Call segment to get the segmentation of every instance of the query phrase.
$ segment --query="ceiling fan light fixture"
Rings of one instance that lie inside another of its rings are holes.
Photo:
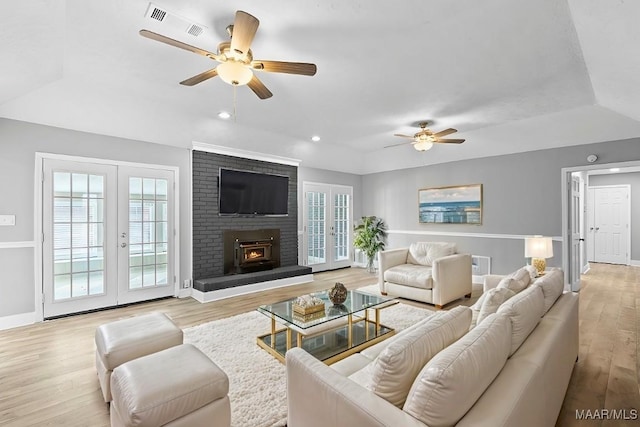
[[[229,60],[218,65],[216,69],[218,74],[223,81],[231,85],[240,86],[245,85],[250,82],[253,77],[253,72],[244,63],[231,60]]]
[[[429,141],[424,140],[420,140],[420,141],[415,143],[413,146],[415,150],[420,151],[426,151],[432,148],[433,147],[433,143]]]

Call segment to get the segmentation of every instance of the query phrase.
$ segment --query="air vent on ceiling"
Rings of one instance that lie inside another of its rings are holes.
[[[167,33],[180,33],[185,32],[194,37],[200,36],[205,32],[206,27],[200,24],[194,22],[179,15],[158,6],[150,2],[144,17],[162,23],[162,28],[164,28]]]
[[[189,34],[196,37],[202,34],[204,30],[203,27],[200,26],[196,24],[193,24],[188,28],[187,33]]]
[[[167,12],[163,10],[156,7],[153,7],[152,11],[149,17],[158,21],[163,21],[165,17]]]

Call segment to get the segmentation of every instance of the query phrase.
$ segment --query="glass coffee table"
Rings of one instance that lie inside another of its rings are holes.
[[[349,290],[345,302],[336,306],[329,300],[328,291],[318,292],[310,294],[324,301],[324,310],[309,316],[303,316],[293,311],[296,298],[258,307],[258,311],[271,318],[271,332],[257,337],[257,344],[279,360],[284,363],[286,351],[293,347],[301,347],[318,359],[329,365],[364,349],[393,335],[395,330],[380,323],[380,310],[399,302],[396,300],[359,292],[354,290]],[[374,311],[374,319],[369,319],[369,309]],[[285,327],[278,330],[277,323]]]

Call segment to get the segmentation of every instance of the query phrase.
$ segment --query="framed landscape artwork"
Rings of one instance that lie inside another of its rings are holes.
[[[482,224],[482,184],[475,184],[471,185],[434,188],[419,189],[419,223],[468,224],[473,224],[477,225]]]

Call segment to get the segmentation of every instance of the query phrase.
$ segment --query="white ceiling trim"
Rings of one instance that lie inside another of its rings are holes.
[[[194,141],[192,145],[193,150],[213,153],[248,159],[263,161],[280,164],[288,165],[297,167],[301,164],[301,160],[252,151],[204,143]]]

